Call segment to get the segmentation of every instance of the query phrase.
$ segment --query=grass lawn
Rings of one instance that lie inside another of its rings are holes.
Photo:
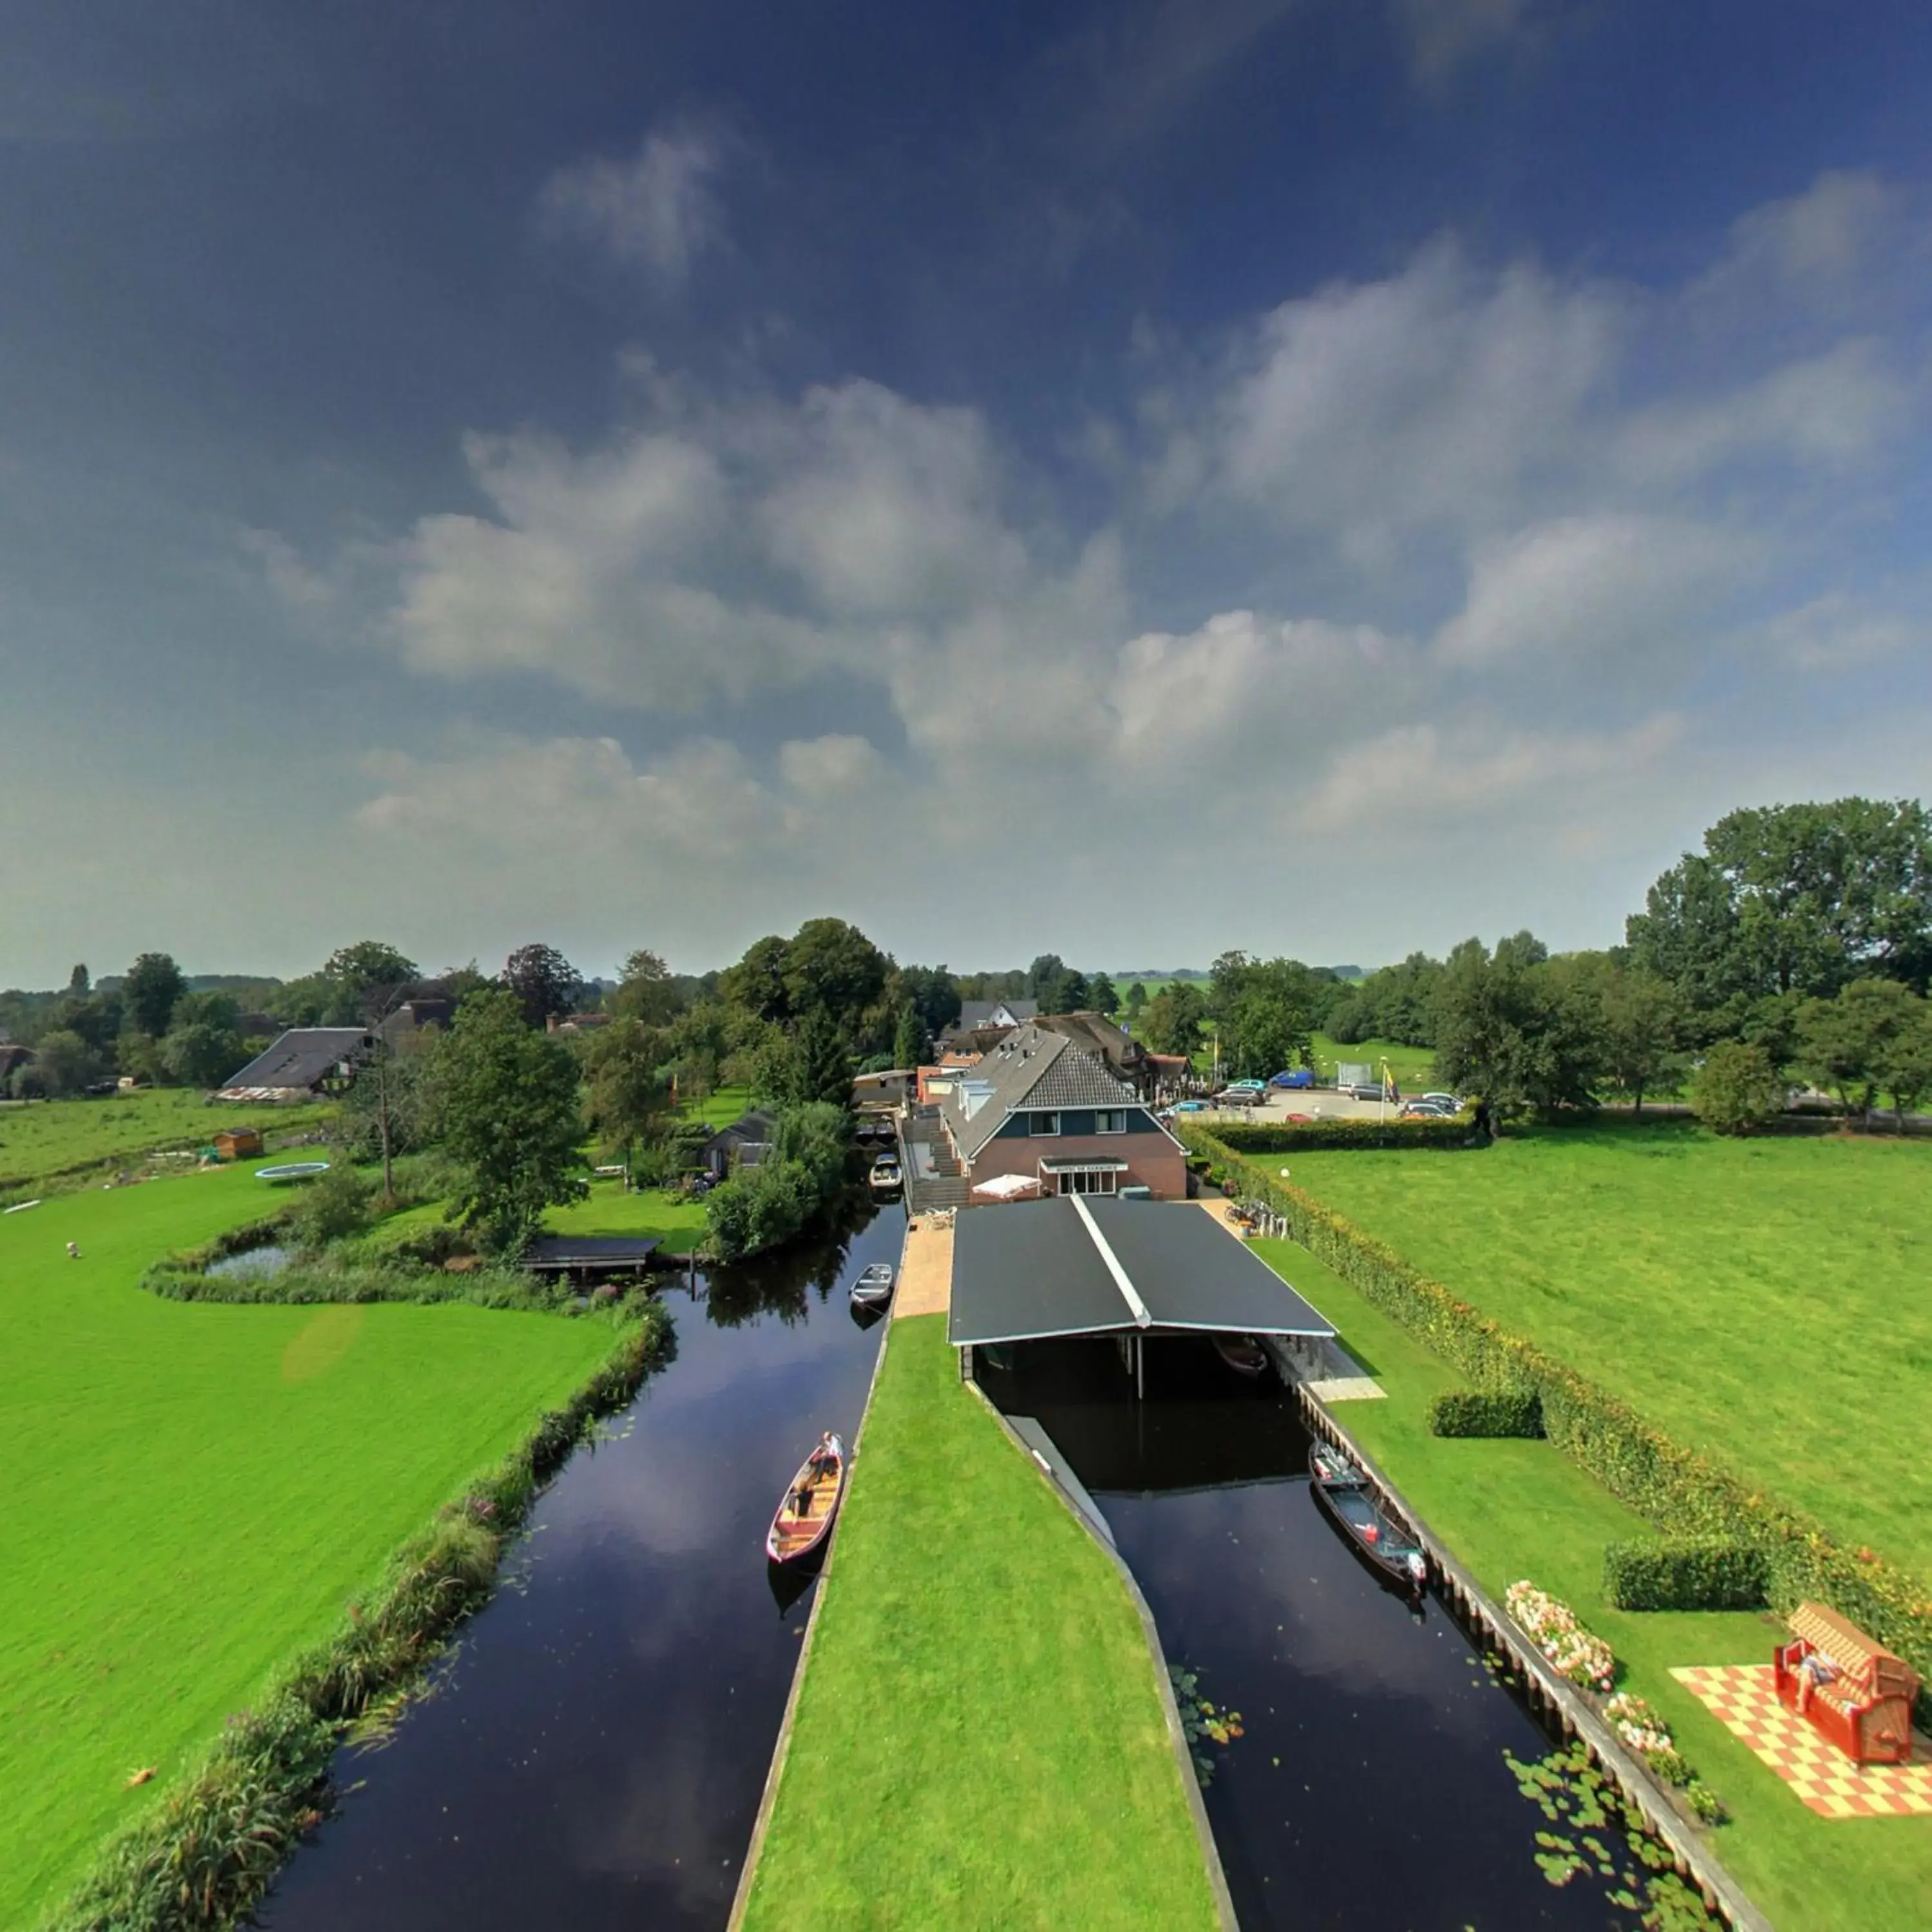
[[[265,1133],[304,1130],[326,1118],[331,1109],[323,1106],[248,1109],[228,1105],[208,1106],[197,1090],[146,1088],[111,1097],[0,1105],[0,1189],[17,1191],[22,1184],[86,1164],[124,1158],[158,1147],[199,1148],[223,1128],[254,1125]]]
[[[700,1101],[687,1102],[680,1110],[686,1118],[700,1120],[715,1128],[721,1128],[736,1121],[752,1106],[748,1086],[724,1086]]]
[[[581,1202],[550,1210],[544,1216],[544,1228],[550,1232],[587,1237],[656,1238],[673,1252],[685,1252],[705,1234],[707,1227],[704,1200],[653,1190],[626,1194],[621,1180],[593,1180],[589,1196]]]
[[[1932,1887],[1932,1818],[1828,1821],[1815,1816],[1668,1673],[1672,1666],[1768,1661],[1780,1627],[1756,1614],[1632,1613],[1614,1610],[1602,1595],[1602,1549],[1610,1540],[1649,1534],[1649,1528],[1547,1442],[1438,1439],[1426,1432],[1426,1407],[1434,1395],[1460,1384],[1456,1373],[1305,1251],[1288,1242],[1262,1240],[1251,1244],[1336,1324],[1348,1349],[1376,1373],[1389,1399],[1339,1405],[1335,1414],[1498,1601],[1515,1580],[1527,1576],[1563,1599],[1611,1645],[1625,1666],[1624,1683],[1665,1714],[1682,1748],[1732,1815],[1714,1840],[1723,1861],[1782,1932],[1922,1923]],[[1355,1154],[1342,1159],[1369,1166],[1409,1157]]]
[[[1369,1064],[1374,1070],[1374,1077],[1379,1078],[1384,1059],[1406,1097],[1412,1097],[1436,1087],[1432,1049],[1414,1046],[1394,1041],[1373,1039],[1350,1045],[1340,1043],[1318,1032],[1312,1036],[1312,1045],[1321,1076],[1332,1082],[1337,1063]]]
[[[261,1215],[270,1190],[233,1168],[112,1190],[76,1192],[0,1220],[0,1354],[7,1376],[0,1412],[0,1468],[7,1470],[8,1550],[0,1588],[0,1925],[20,1926],[74,1879],[98,1838],[151,1802],[292,1653],[328,1634],[350,1595],[376,1579],[391,1550],[590,1373],[612,1340],[604,1325],[452,1305],[290,1307],[184,1304],[152,1298],[133,1285],[147,1262]],[[158,1780],[135,1791],[124,1788],[133,1770],[154,1766]]]
[[[1840,1137],[1721,1141],[1688,1124],[1553,1130],[1512,1138],[1484,1152],[1307,1153],[1294,1160],[1292,1178],[1492,1316],[1610,1388],[1679,1440],[1712,1453],[1766,1491],[1814,1510],[1842,1539],[1868,1546],[1932,1577],[1932,1298],[1926,1294],[1925,1257],[1932,1250],[1932,1145]]]
[[[795,1729],[744,1922],[749,1932],[869,1927],[1205,1928],[1216,1923],[1212,1900],[1141,1625],[1118,1572],[971,1394],[960,1387],[941,1316],[895,1321],[876,1388],[796,1708]]]

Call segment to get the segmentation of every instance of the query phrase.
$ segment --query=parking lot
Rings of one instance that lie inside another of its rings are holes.
[[[1270,1088],[1262,1106],[1217,1108],[1208,1102],[1194,1118],[1229,1120],[1240,1120],[1283,1122],[1292,1114],[1321,1120],[1376,1120],[1400,1118],[1400,1103],[1352,1099],[1329,1088],[1288,1090]],[[1405,1090],[1403,1100],[1418,1097]]]

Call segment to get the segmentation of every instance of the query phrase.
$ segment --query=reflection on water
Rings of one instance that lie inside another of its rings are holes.
[[[269,1280],[284,1270],[293,1257],[291,1250],[283,1245],[266,1245],[220,1258],[207,1265],[202,1273],[211,1277]]]
[[[1244,1382],[1198,1340],[1166,1337],[1147,1345],[1147,1401],[1135,1402],[1131,1379],[1111,1342],[1025,1344],[1008,1371],[982,1371],[985,1390],[1007,1412],[1036,1416],[1098,1502],[1154,1614],[1170,1663],[1198,1672],[1201,1696],[1241,1712],[1245,1734],[1220,1751],[1204,1802],[1244,1928],[1631,1928],[1636,1922],[1592,1874],[1554,1888],[1534,1864],[1541,1815],[1524,1803],[1503,1752],[1538,1758],[1548,1743],[1528,1712],[1486,1675],[1476,1650],[1432,1598],[1413,1606],[1364,1560],[1315,1504],[1306,1476],[1308,1436],[1286,1392],[1273,1381]]]
[[[580,1450],[544,1498],[497,1597],[470,1627],[440,1694],[411,1711],[387,1749],[340,1755],[336,1776],[349,1792],[340,1814],[296,1856],[260,1916],[275,1932],[385,1932],[385,1928],[720,1928],[725,1924],[796,1661],[812,1576],[785,1576],[789,1601],[775,1599],[763,1543],[771,1515],[801,1456],[824,1429],[856,1432],[879,1340],[848,1320],[845,1291],[866,1262],[897,1260],[904,1220],[890,1210],[824,1247],[663,1294],[676,1326],[677,1353],[589,1453]]]

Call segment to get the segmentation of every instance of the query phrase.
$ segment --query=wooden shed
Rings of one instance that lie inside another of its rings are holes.
[[[220,1157],[225,1161],[259,1156],[265,1151],[260,1131],[246,1127],[220,1130],[212,1136],[212,1144]]]

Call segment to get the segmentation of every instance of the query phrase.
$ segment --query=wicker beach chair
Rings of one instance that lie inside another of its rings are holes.
[[[1911,1712],[1921,1680],[1909,1665],[1879,1646],[1848,1621],[1822,1605],[1806,1601],[1789,1617],[1793,1640],[1774,1653],[1778,1696],[1784,1706],[1804,1717],[1856,1762],[1904,1763],[1911,1759]]]

